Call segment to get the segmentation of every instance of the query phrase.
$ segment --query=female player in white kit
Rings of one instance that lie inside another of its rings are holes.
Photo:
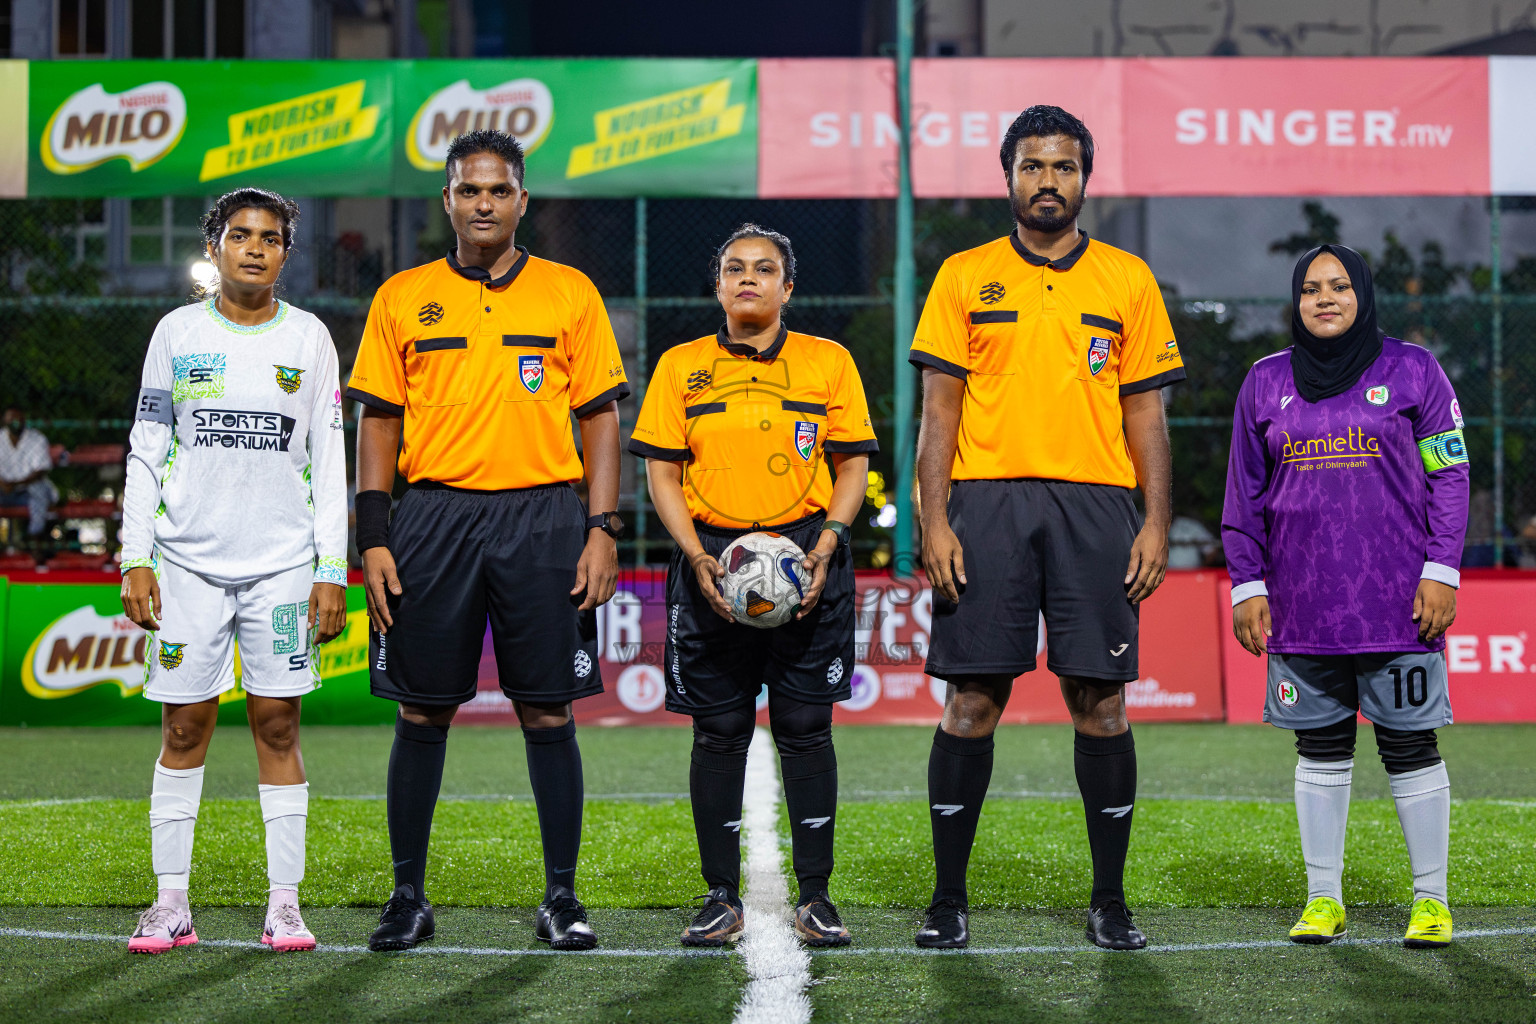
[[[274,297],[275,285],[292,243],[298,209],[290,200],[249,187],[222,196],[202,221],[207,253],[219,272],[214,295],[164,316],[149,343],[131,438],[124,497],[122,601],[127,617],[152,633],[143,693],[162,704],[163,744],[154,772],[150,811],[153,868],[160,889],[129,941],[129,952],[158,953],[197,941],[186,896],[206,752],[216,723],[220,696],[235,687],[234,644],[239,641],[243,689],[257,754],[261,810],[266,826],[269,902],[262,942],[278,950],[312,950],[316,942],[299,915],[296,889],[303,876],[308,790],[298,740],[301,697],[319,685],[313,647],[339,635],[345,623],[347,501],[337,353],[320,320]]]

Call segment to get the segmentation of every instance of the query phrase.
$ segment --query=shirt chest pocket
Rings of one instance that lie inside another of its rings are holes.
[[[969,368],[972,372],[991,375],[1013,374],[1014,370],[1013,356],[1017,350],[1018,310],[985,310],[971,312],[969,316]]]
[[[413,341],[407,367],[408,388],[415,392],[412,399],[424,407],[444,407],[464,404],[468,401],[469,385],[469,351],[467,337],[431,337]]]
[[[511,334],[502,336],[503,400],[510,402],[546,402],[566,392],[569,375],[568,367],[558,347],[558,338],[551,335]]]
[[[1081,314],[1079,324],[1075,326],[1074,343],[1071,348],[1077,379],[1107,387],[1115,386],[1119,384],[1118,367],[1122,341],[1122,323],[1109,317],[1092,314]]]

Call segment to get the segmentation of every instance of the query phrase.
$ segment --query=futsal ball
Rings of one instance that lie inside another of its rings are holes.
[[[774,628],[790,620],[801,607],[809,577],[801,567],[806,555],[799,546],[785,536],[769,532],[754,532],[738,538],[725,549],[718,561],[726,572],[718,585],[737,622],[759,628]]]

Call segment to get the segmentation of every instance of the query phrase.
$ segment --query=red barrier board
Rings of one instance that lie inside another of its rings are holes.
[[[898,582],[883,573],[858,573],[859,610],[855,638],[859,659],[854,669],[853,696],[835,708],[834,722],[936,725],[943,705],[944,685],[922,671],[931,624],[932,593],[924,586]],[[1215,596],[1219,572],[1173,572],[1141,611],[1141,678],[1126,687],[1131,718],[1136,721],[1220,721],[1223,711]],[[663,572],[644,571],[622,575],[615,599],[599,609],[599,643],[605,693],[577,702],[577,716],[586,724],[687,724],[688,718],[664,711],[667,682],[663,664],[665,613]],[[1038,670],[1020,678],[1003,720],[1012,723],[1069,722],[1055,677],[1045,669],[1047,641],[1043,628]],[[460,711],[459,722],[514,724],[511,703],[500,693],[490,641],[487,636],[477,697]],[[765,695],[758,695],[759,711],[765,707]]]
[[[1512,572],[1465,573],[1457,597],[1457,619],[1447,634],[1447,663],[1452,711],[1457,722],[1536,722],[1536,650],[1529,647],[1531,631],[1536,628],[1536,573]],[[1230,582],[1222,579],[1219,599],[1228,722],[1262,722],[1266,680],[1266,662],[1245,652],[1232,635],[1230,624]]]

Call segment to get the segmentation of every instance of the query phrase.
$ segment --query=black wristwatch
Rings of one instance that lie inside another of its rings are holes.
[[[615,510],[614,512],[591,515],[586,519],[585,528],[588,532],[594,529],[600,529],[616,540],[620,538],[625,528],[625,522]]]

